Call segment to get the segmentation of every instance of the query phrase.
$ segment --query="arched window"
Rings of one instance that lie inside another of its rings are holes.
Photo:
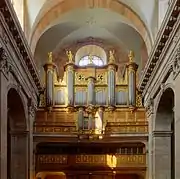
[[[83,57],[79,60],[79,66],[87,66],[85,65],[92,64],[98,66],[103,66],[104,65],[103,61],[100,57],[93,55],[94,56],[90,55],[87,55]]]

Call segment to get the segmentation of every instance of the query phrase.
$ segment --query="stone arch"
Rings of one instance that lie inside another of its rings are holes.
[[[13,89],[17,92],[21,100],[25,116],[27,129],[28,129],[29,122],[28,119],[28,109],[27,102],[24,97],[24,92],[23,94],[21,85],[13,84],[15,83],[10,83],[7,88],[7,90],[8,92]]]
[[[158,110],[159,104],[162,96],[167,89],[171,89],[175,95],[174,87],[172,83],[167,83],[167,84],[163,86],[158,96],[155,104],[154,105],[154,113],[156,114]]]
[[[42,8],[41,11],[40,15],[36,18],[34,27],[32,31],[32,33],[30,37],[30,46],[33,53],[35,52],[36,45],[40,37],[48,28],[52,27],[52,23],[58,18],[62,15],[72,10],[80,8],[101,8],[108,9],[121,15],[129,21],[128,23],[136,29],[142,37],[146,45],[148,53],[150,53],[151,48],[152,44],[152,36],[147,27],[140,17],[129,7],[121,2],[117,0],[94,0],[94,4],[90,1],[78,0],[74,1],[75,3],[74,2],[73,4],[71,0],[65,0],[61,1],[50,9],[44,14],[42,18],[38,18],[42,13]]]
[[[7,165],[7,172],[8,178],[21,179],[27,178],[28,174],[28,143],[27,126],[27,122],[25,113],[25,109],[23,105],[22,99],[18,92],[15,88],[10,88],[8,92],[7,99],[8,115],[7,113],[8,118],[7,125],[7,137],[8,141],[7,146],[7,156],[8,160]]]
[[[174,178],[174,172],[175,158],[174,156],[175,152],[174,147],[175,149],[174,142],[174,110],[174,92],[172,88],[168,87],[164,89],[164,91],[160,97],[156,112],[155,122],[154,126],[153,137],[153,173],[155,177],[160,179],[163,178]]]

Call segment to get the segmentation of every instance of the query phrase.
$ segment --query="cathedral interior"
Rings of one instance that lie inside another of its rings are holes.
[[[0,179],[180,179],[180,97],[179,93],[180,87],[180,0],[0,0]]]

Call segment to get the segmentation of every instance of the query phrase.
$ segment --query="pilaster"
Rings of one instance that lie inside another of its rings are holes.
[[[8,119],[7,114],[7,96],[8,90],[7,92],[8,78],[8,66],[7,57],[5,53],[5,51],[1,46],[0,48],[0,178],[4,179],[7,178],[7,123]]]
[[[153,170],[152,166],[153,168],[153,145],[152,141],[153,139],[152,135],[154,126],[154,100],[151,98],[150,98],[146,106],[146,110],[147,110],[146,114],[148,122],[148,132],[149,130],[148,144],[147,151],[148,149],[147,156],[147,165],[148,171],[146,173],[146,177],[147,179],[151,179],[153,178],[152,176]]]
[[[29,119],[29,156],[28,154],[29,158],[29,172],[28,179],[34,179],[35,177],[35,159],[34,154],[33,139],[33,126],[35,118],[36,106],[32,101],[33,100],[29,99],[28,109],[29,115],[28,113]]]

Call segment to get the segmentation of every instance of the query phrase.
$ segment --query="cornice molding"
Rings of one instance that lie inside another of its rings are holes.
[[[180,0],[174,0],[170,5],[170,6],[162,25],[157,36],[156,40],[154,44],[154,47],[151,52],[149,58],[148,62],[145,67],[145,70],[143,74],[139,83],[139,88],[142,93],[145,89],[150,79],[151,78],[155,68],[163,59],[162,56],[162,52],[166,49],[167,43],[171,38],[173,33],[172,32],[176,30],[174,27],[177,22],[179,25],[178,19],[180,12]]]
[[[153,131],[152,134],[153,137],[171,137],[173,133],[172,131]]]
[[[9,0],[1,0],[0,5],[0,16],[1,23],[8,27],[8,29],[7,29],[10,34],[10,37],[7,32],[7,36],[9,36],[9,39],[15,42],[14,44],[16,44],[18,50],[21,57],[19,57],[19,60],[23,60],[22,64],[25,63],[32,78],[38,90],[42,90],[42,86],[38,72],[35,64],[30,50],[26,40],[16,16],[11,4]],[[7,45],[7,40],[3,40],[5,44],[6,43]],[[5,39],[7,39],[6,37]]]

